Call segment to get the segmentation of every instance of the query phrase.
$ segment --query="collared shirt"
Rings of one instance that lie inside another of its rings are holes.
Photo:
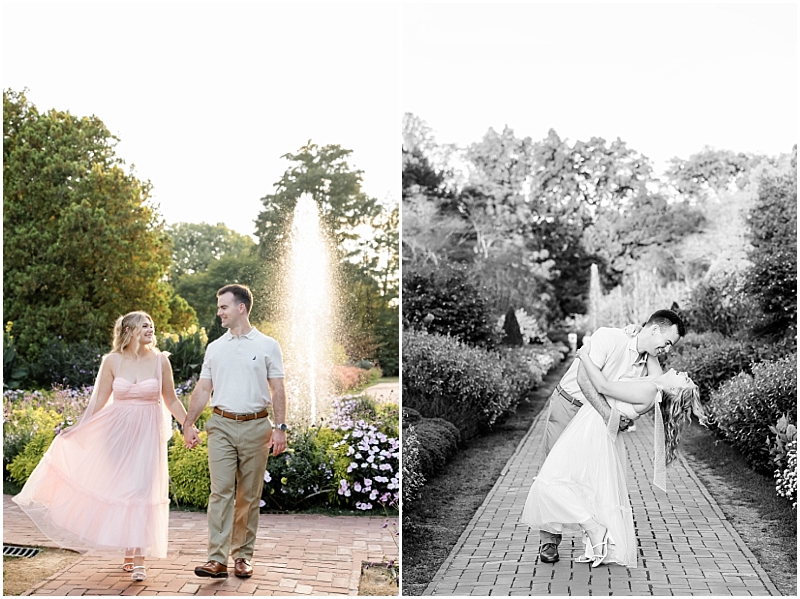
[[[600,327],[591,337],[591,344],[590,357],[609,381],[615,381],[625,378],[637,378],[647,376],[647,362],[648,354],[638,352],[636,344],[636,337],[628,337],[622,329]],[[576,359],[560,381],[562,388],[576,399],[585,403],[586,399],[577,382],[578,365],[580,360]]]
[[[260,412],[271,403],[268,379],[277,378],[284,378],[283,362],[281,348],[276,340],[261,333],[254,326],[248,334],[237,337],[228,332],[207,346],[200,378],[212,380],[213,390],[210,406],[234,413],[244,414]]]

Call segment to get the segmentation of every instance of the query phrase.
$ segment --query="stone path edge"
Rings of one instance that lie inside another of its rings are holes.
[[[464,544],[475,524],[480,518],[488,505],[489,500],[508,472],[508,464],[521,452],[540,420],[546,416],[547,410],[543,409],[534,419],[528,430],[518,444],[514,452],[509,458],[507,463],[503,468],[497,480],[488,493],[481,505],[470,520],[451,551],[434,576],[426,587],[422,595],[432,595],[432,589],[434,589],[437,583],[443,579],[444,575]],[[537,451],[541,451],[541,446]]]
[[[714,498],[692,468],[683,455],[679,452],[678,457],[681,462],[708,502],[712,509],[719,518],[742,552],[751,562],[752,567],[757,573],[771,593],[777,596],[781,596],[782,594],[775,585],[756,557],[749,548],[742,537],[728,519]]]

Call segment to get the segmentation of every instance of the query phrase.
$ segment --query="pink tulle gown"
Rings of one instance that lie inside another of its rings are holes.
[[[113,395],[105,407],[83,423],[57,436],[19,494],[13,499],[48,537],[63,547],[94,552],[138,552],[149,557],[166,557],[169,511],[167,453],[169,425],[161,397],[161,359],[159,355],[157,375],[134,384],[118,376],[113,381]]]

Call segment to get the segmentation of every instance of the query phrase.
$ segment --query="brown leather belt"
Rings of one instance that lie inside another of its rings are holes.
[[[246,421],[268,417],[268,409],[265,408],[264,410],[258,413],[242,414],[237,414],[229,412],[226,412],[217,407],[213,407],[213,412],[218,415],[222,416],[222,417],[239,421]]]
[[[561,387],[561,385],[557,385],[556,390],[562,397],[572,404],[579,408],[583,405],[582,402],[574,398]]]

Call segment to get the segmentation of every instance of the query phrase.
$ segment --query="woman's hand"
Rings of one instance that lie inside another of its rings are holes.
[[[623,328],[623,332],[629,337],[633,337],[637,335],[642,329],[642,327],[638,325],[632,323],[627,325]]]
[[[577,353],[577,358],[584,360],[589,359],[589,354],[591,350],[591,341],[588,339]]]

